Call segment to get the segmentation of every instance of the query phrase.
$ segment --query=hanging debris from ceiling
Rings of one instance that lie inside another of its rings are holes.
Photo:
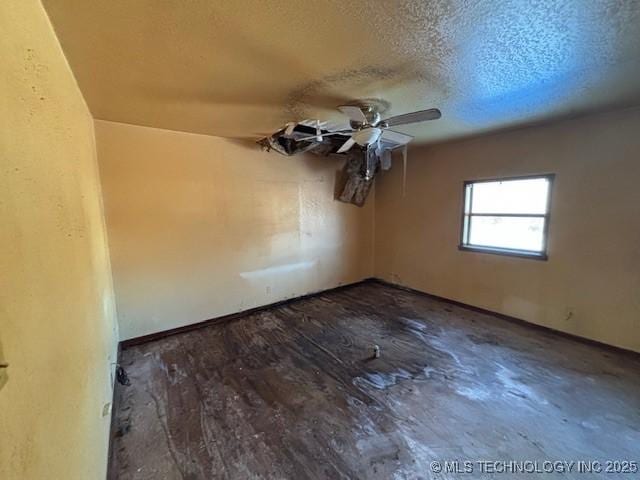
[[[417,111],[382,119],[376,105],[355,104],[341,106],[337,108],[349,118],[349,126],[339,126],[316,120],[308,120],[288,123],[282,129],[258,142],[267,150],[274,150],[287,156],[308,152],[322,155],[339,154],[348,156],[343,171],[336,184],[336,199],[345,202],[363,206],[378,170],[388,170],[391,166],[391,157],[394,150],[402,149],[403,157],[403,196],[405,192],[407,145],[414,137],[390,129],[390,127],[439,119],[442,113],[436,108]]]
[[[336,199],[343,202],[352,203],[358,206],[363,206],[368,195],[374,180],[375,174],[368,179],[362,173],[365,167],[365,155],[358,151],[353,151],[346,155],[348,157],[341,173],[336,180]]]
[[[326,135],[334,131],[327,128],[333,128],[324,124],[311,126],[314,121],[305,121],[295,124],[289,124],[269,137],[261,139],[258,143],[267,151],[273,150],[283,155],[290,156],[307,152],[322,156],[337,155],[347,158],[342,170],[336,180],[335,199],[347,203],[363,206],[368,195],[376,175],[381,170],[387,170],[391,168],[391,159],[392,151],[400,147],[396,144],[380,139],[375,144],[364,147],[355,145],[347,151],[339,152],[341,148],[350,137],[345,134]]]

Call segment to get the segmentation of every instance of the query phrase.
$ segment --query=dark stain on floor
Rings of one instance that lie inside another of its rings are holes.
[[[424,296],[376,283],[367,283],[278,306],[231,321],[124,349],[120,360],[131,380],[131,386],[116,386],[109,479],[247,479],[258,478],[313,479],[464,478],[464,474],[433,473],[431,461],[541,461],[640,460],[640,361],[637,357],[612,351]],[[603,478],[598,474],[560,473],[553,478]],[[513,478],[479,473],[478,467],[468,478]],[[371,359],[374,344],[380,346],[380,358]]]

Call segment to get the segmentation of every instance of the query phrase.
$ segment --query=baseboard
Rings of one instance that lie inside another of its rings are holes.
[[[322,294],[333,292],[368,283],[374,283],[424,296],[476,312],[489,315],[536,330],[543,331],[586,344],[631,356],[640,360],[640,352],[608,344],[595,340],[534,323],[526,320],[504,314],[443,297],[374,277],[369,277],[359,281],[331,288],[309,293],[304,295],[260,306],[234,313],[163,331],[133,338],[120,342],[119,347],[122,349],[151,342],[177,334],[199,329],[214,325],[225,323],[245,316],[306,299]]]
[[[640,352],[612,345],[585,337],[541,325],[522,319],[497,312],[436,295],[425,292],[409,287],[397,284],[378,278],[371,277],[368,281],[420,295],[444,302],[476,312],[489,315],[536,330],[543,331],[586,344],[606,349],[614,352],[632,356],[640,360]]]
[[[256,313],[302,300],[322,294],[333,292],[370,282],[375,281],[374,277],[369,277],[362,280],[326,289],[308,293],[300,296],[271,303],[234,313],[214,318],[201,321],[191,324],[162,331],[128,339],[120,342],[121,349],[125,349],[134,346],[158,340],[173,335],[203,328],[209,326],[228,322],[250,314]]]

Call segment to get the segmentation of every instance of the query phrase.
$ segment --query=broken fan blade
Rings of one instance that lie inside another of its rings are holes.
[[[286,126],[284,134],[287,137],[291,137],[293,134],[294,130],[297,125],[298,124],[294,122],[290,122],[286,124]]]
[[[441,112],[436,108],[431,109],[418,111],[391,117],[382,121],[389,126],[395,126],[431,120],[435,120],[441,118]]]
[[[351,149],[356,142],[353,138],[349,138],[337,151],[336,153],[343,153]]]
[[[339,106],[338,109],[352,120],[356,122],[367,124],[367,119],[360,107],[354,106]]]
[[[382,139],[386,141],[392,142],[399,145],[404,145],[410,142],[414,137],[409,135],[391,130],[385,129],[382,133]]]

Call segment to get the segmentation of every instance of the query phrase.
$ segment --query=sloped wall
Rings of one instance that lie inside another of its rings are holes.
[[[376,239],[375,270],[378,277],[427,292],[624,348],[640,351],[640,144],[640,108],[594,115],[410,151],[406,198],[401,193],[401,169],[396,168],[379,180],[376,186]],[[549,235],[549,260],[541,261],[457,250],[460,236],[463,180],[523,175],[555,172]]]
[[[115,360],[117,336],[115,311],[97,168],[92,120],[40,2],[35,0],[3,0],[0,4],[0,57],[2,61],[0,72],[0,349],[0,360],[11,365],[0,373],[0,476],[3,480],[59,479],[72,480],[100,479],[105,477],[110,420],[109,407],[111,400],[111,365]]]

